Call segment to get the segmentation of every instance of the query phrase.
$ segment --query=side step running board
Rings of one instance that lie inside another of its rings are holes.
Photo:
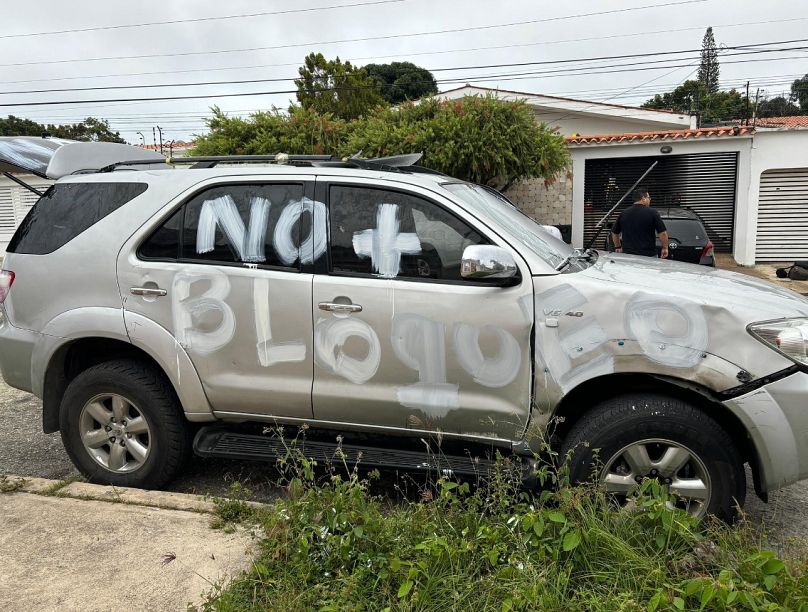
[[[347,463],[351,467],[358,461],[360,465],[407,470],[433,471],[448,475],[461,475],[472,476],[485,475],[495,466],[495,461],[487,457],[435,454],[390,448],[335,443],[298,439],[294,442],[274,436],[240,432],[214,426],[201,428],[194,440],[194,452],[200,456],[265,461],[273,461],[287,455],[291,449],[299,451],[306,457],[315,460],[322,465]]]

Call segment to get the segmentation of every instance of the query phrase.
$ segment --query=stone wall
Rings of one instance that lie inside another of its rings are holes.
[[[558,176],[552,184],[546,187],[543,179],[532,179],[516,183],[507,190],[506,194],[521,210],[541,224],[552,225],[572,225],[572,176],[565,173]]]

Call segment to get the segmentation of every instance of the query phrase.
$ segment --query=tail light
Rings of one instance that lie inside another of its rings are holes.
[[[707,245],[704,248],[701,254],[701,258],[710,257],[714,256],[713,255],[713,250],[714,246],[712,242],[708,241]]]
[[[0,273],[0,305],[4,302],[13,283],[15,278],[15,272],[7,270],[2,270]]]

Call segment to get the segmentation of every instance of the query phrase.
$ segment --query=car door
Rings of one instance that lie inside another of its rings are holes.
[[[530,349],[533,320],[532,285],[527,267],[513,250],[522,276],[513,287],[493,286],[460,278],[460,265],[464,247],[475,244],[498,244],[510,248],[476,222],[464,220],[461,210],[449,200],[426,189],[383,181],[351,183],[350,179],[331,178],[326,182],[318,178],[317,194],[327,202],[329,250],[317,263],[313,292],[315,360],[312,409],[317,420],[387,428],[437,431],[510,440],[524,431],[529,411],[531,375]]]
[[[217,412],[311,418],[312,369],[313,365],[311,303],[312,274],[303,267],[311,264],[313,239],[300,234],[310,232],[313,183],[304,177],[285,176],[276,180],[238,179],[206,185],[167,211],[163,219],[122,251],[119,262],[119,277],[127,318],[142,315],[168,329],[193,362],[212,407]]]

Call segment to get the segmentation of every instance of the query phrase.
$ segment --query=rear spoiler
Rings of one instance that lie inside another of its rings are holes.
[[[152,161],[156,167],[165,167],[165,158],[159,153],[126,144],[102,142],[80,142],[55,138],[20,137],[0,137],[0,173],[6,174],[19,173],[30,173],[42,178],[54,180],[74,174],[95,172],[110,165],[130,160],[136,160],[142,163]]]

